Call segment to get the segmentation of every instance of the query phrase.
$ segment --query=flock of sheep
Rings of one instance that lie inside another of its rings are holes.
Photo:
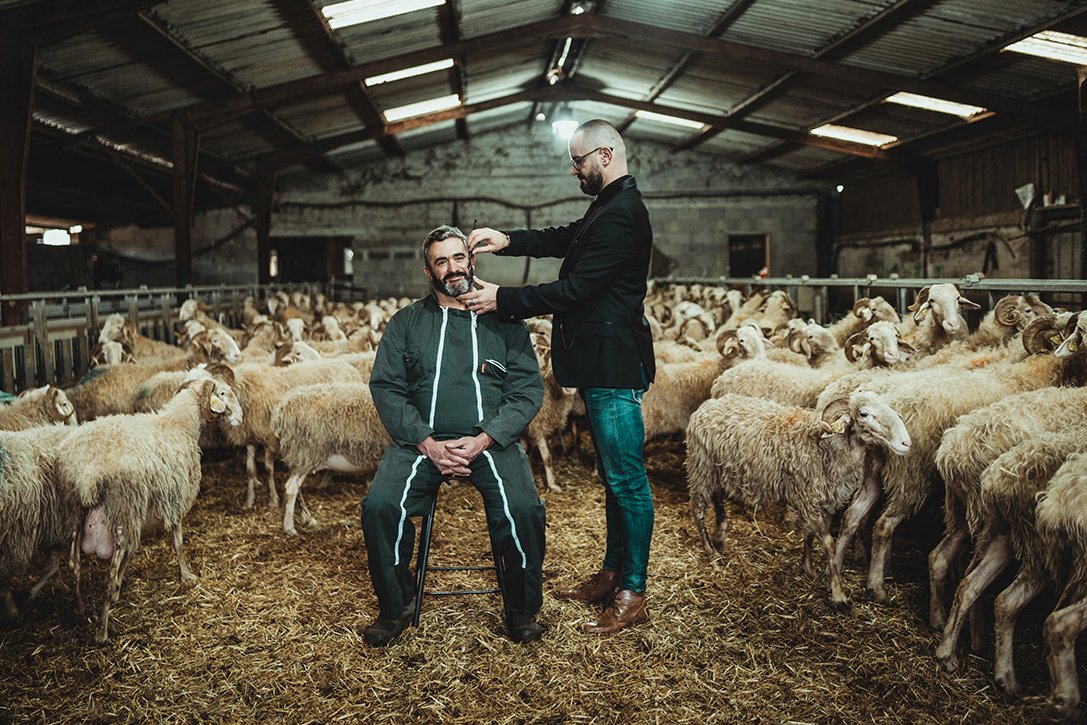
[[[709,551],[725,549],[726,504],[784,503],[805,534],[802,566],[811,573],[814,542],[827,554],[831,602],[846,609],[849,601],[841,574],[851,544],[868,564],[867,589],[878,602],[885,599],[884,579],[894,529],[943,486],[946,535],[930,556],[931,622],[945,631],[936,655],[949,669],[956,666],[963,622],[979,623],[978,598],[1007,568],[1018,566],[1015,579],[996,600],[996,680],[1005,690],[1018,691],[1011,654],[1015,619],[1026,603],[1050,586],[1061,600],[1045,626],[1055,706],[1070,713],[1079,702],[1073,642],[1087,623],[1087,360],[1083,347],[1087,315],[1052,309],[1033,295],[1011,295],[1000,300],[971,333],[962,310],[978,308],[949,283],[922,289],[904,321],[883,298],[860,299],[843,319],[828,328],[802,320],[785,292],[756,292],[747,299],[734,290],[698,285],[652,286],[645,302],[658,356],[658,379],[642,399],[647,437],[684,434],[692,516],[702,544]],[[225,328],[195,299],[180,308],[178,346],[148,339],[118,314],[106,319],[91,359],[98,365],[67,391],[51,387],[26,392],[0,411],[0,603],[10,617],[20,614],[8,583],[34,574],[29,600],[69,561],[80,610],[79,554],[109,559],[109,580],[95,639],[107,640],[109,608],[118,598],[124,571],[148,521],[158,520],[172,533],[181,578],[191,577],[183,549],[182,519],[199,493],[201,447],[245,447],[248,509],[266,485],[268,506],[280,507],[274,462],[285,462],[283,531],[316,524],[301,494],[306,475],[322,469],[368,476],[389,441],[369,395],[368,380],[384,324],[407,300],[349,304],[280,292],[259,303],[247,299],[241,329]],[[547,439],[570,426],[581,402],[573,390],[560,388],[550,374],[549,321],[528,321],[548,388],[543,407],[524,437],[541,454],[547,487],[557,491]],[[961,582],[954,579],[972,545],[974,555]],[[711,531],[704,514],[712,504],[716,526]],[[838,537],[832,535],[833,520],[841,513]],[[256,461],[262,450],[265,482]]]
[[[887,599],[884,582],[894,531],[943,486],[946,533],[930,557],[930,622],[945,633],[935,654],[949,671],[958,666],[959,635],[967,618],[973,623],[973,647],[983,646],[979,598],[1003,571],[1015,568],[1015,580],[995,599],[996,681],[1006,692],[1019,693],[1012,657],[1015,620],[1026,604],[1050,587],[1060,600],[1045,626],[1054,708],[1070,715],[1080,700],[1073,643],[1087,624],[1087,383],[1087,314],[1052,309],[1033,295],[1010,295],[1000,300],[971,333],[962,311],[979,308],[948,283],[921,289],[905,321],[881,298],[859,300],[846,318],[828,328],[798,319],[788,297],[780,291],[729,301],[735,291],[696,286],[654,290],[646,304],[660,325],[658,381],[645,396],[647,427],[657,434],[685,428],[687,477],[692,516],[703,546],[710,551],[725,549],[726,504],[784,503],[805,535],[802,565],[810,573],[812,543],[818,540],[827,556],[832,604],[849,607],[840,569],[853,542],[868,567],[866,589],[877,602]],[[711,534],[704,515],[712,503],[717,527]],[[972,545],[973,555],[960,582],[956,578]],[[831,533],[832,519],[842,516],[837,539]],[[860,543],[870,529],[870,550]]]

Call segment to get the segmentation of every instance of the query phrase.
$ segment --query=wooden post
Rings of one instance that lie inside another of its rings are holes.
[[[263,285],[271,284],[270,271],[271,249],[270,242],[270,233],[272,210],[274,200],[275,182],[276,174],[274,170],[258,165],[257,174],[257,246],[258,284]]]
[[[36,50],[16,35],[4,24],[0,23],[0,130],[0,292],[8,295],[28,292],[26,234],[26,189],[34,91],[36,78]],[[12,301],[4,303],[1,315],[3,325],[18,325],[20,311],[26,304]]]
[[[194,202],[197,159],[199,148],[199,136],[195,129],[186,120],[175,114],[173,121],[173,203],[175,238],[176,283],[181,288],[191,285],[192,258],[191,229]]]
[[[931,247],[931,227],[938,214],[939,204],[939,189],[937,167],[935,161],[925,160],[916,167],[915,172],[922,225],[921,263],[922,265],[921,276],[926,279],[929,275],[929,251]]]

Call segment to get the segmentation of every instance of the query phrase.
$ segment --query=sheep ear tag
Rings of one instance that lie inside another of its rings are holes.
[[[219,414],[225,412],[226,408],[226,404],[213,392],[210,397],[209,402],[209,407],[212,412]]]
[[[831,432],[838,434],[844,434],[846,431],[846,422],[845,418],[839,417],[831,426]]]

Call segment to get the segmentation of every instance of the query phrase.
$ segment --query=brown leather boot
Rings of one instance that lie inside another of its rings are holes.
[[[632,590],[621,590],[616,595],[610,606],[604,610],[596,620],[588,622],[582,625],[582,631],[586,633],[605,634],[616,632],[639,623],[646,622],[649,618],[646,603],[646,595]]]
[[[619,579],[619,571],[601,569],[588,580],[575,589],[569,590],[559,590],[554,593],[555,599],[576,601],[587,604],[596,604],[607,603],[616,592]]]

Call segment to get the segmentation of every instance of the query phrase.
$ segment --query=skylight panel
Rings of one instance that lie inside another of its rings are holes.
[[[330,28],[335,29],[365,23],[396,16],[419,10],[443,5],[446,0],[349,0],[345,2],[333,3],[322,8],[322,13],[328,21]]]
[[[1082,66],[1087,65],[1087,37],[1053,31],[1043,31],[1006,47],[1002,50],[1025,54]]]
[[[809,133],[813,135],[854,143],[877,147],[881,147],[895,142],[899,139],[894,136],[848,127],[831,124],[827,124],[813,129]]]
[[[458,94],[452,94],[436,98],[392,108],[385,111],[384,116],[387,123],[393,122],[459,106],[461,102]]]
[[[635,111],[635,116],[642,119],[675,125],[687,128],[696,129],[702,129],[705,124],[695,121],[649,111],[641,110]]]
[[[969,118],[987,112],[986,108],[960,103],[923,95],[905,92],[899,92],[885,99],[885,102],[933,111],[958,116],[962,118]]]
[[[455,61],[451,58],[446,59],[395,71],[366,78],[363,83],[369,87],[383,84],[430,73],[448,69],[453,67]]]

